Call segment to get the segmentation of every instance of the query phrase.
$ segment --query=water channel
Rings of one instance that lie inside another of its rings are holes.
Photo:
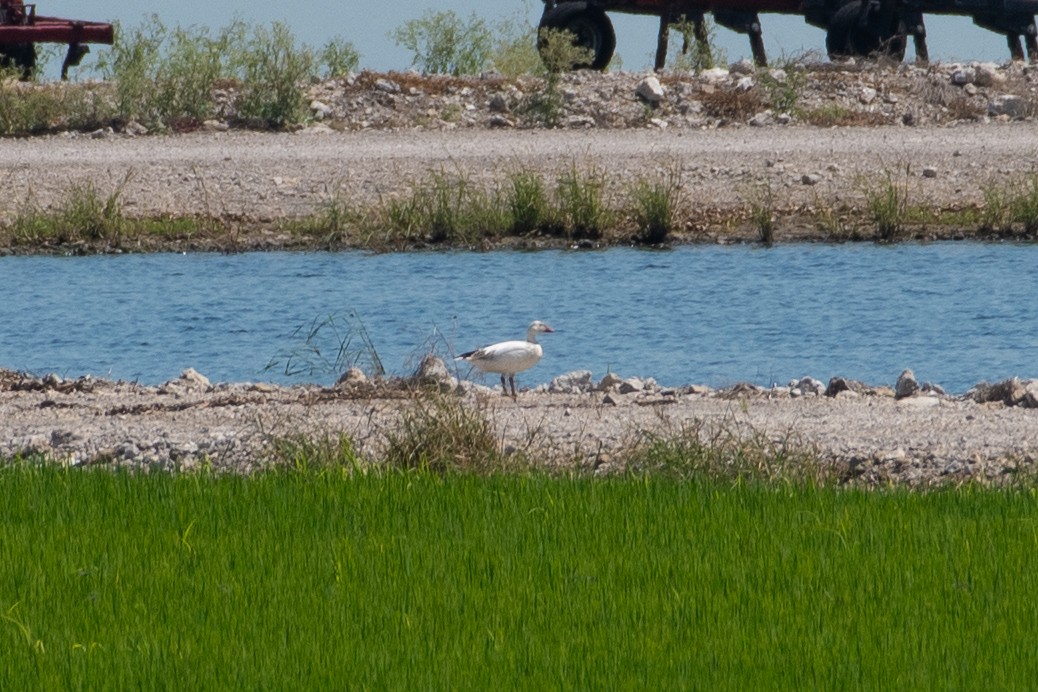
[[[666,386],[695,383],[723,386],[743,381],[766,385],[810,375],[823,381],[838,376],[891,385],[903,368],[912,368],[918,378],[960,394],[979,381],[1038,375],[1038,245],[952,242],[934,244],[802,244],[764,248],[752,246],[690,246],[667,250],[610,249],[602,251],[363,253],[154,254],[83,257],[3,257],[0,261],[5,297],[0,303],[0,367],[73,377],[83,374],[158,384],[192,366],[214,381],[334,382],[341,367],[354,362],[370,371],[374,353],[389,374],[408,374],[424,352],[448,355],[494,341],[521,337],[531,319],[544,319],[558,331],[542,338],[546,357],[519,381],[531,386],[576,369],[653,377]]]

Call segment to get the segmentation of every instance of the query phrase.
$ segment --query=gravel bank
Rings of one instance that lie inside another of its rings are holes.
[[[890,391],[876,390],[868,395],[844,392],[836,396],[792,396],[787,389],[723,391],[689,388],[632,392],[566,394],[543,391],[523,392],[515,402],[494,390],[466,384],[465,404],[479,409],[492,424],[504,448],[524,450],[550,464],[607,472],[619,470],[622,453],[647,434],[672,435],[691,425],[709,434],[720,431],[749,439],[766,438],[778,444],[787,442],[816,451],[848,483],[866,485],[894,483],[917,487],[972,481],[1001,485],[1032,471],[1038,445],[1036,409],[934,395],[918,395],[897,400]],[[74,465],[99,463],[156,469],[192,469],[205,462],[218,468],[246,472],[268,463],[273,442],[303,434],[319,440],[348,434],[364,454],[377,454],[387,433],[398,429],[399,415],[414,401],[399,390],[367,390],[241,383],[213,385],[190,370],[183,377],[155,388],[87,378],[68,382],[55,377],[36,378],[0,371],[0,456],[34,451]]]

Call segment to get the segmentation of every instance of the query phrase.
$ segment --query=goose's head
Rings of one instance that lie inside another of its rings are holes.
[[[538,320],[530,324],[527,331],[527,341],[535,342],[537,333],[550,333],[554,331],[548,324]]]

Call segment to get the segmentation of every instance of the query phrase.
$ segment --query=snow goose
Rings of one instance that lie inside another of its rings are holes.
[[[500,373],[502,387],[506,396],[509,394],[506,384],[506,374],[511,387],[511,397],[516,399],[515,375],[535,365],[543,355],[542,347],[537,341],[537,334],[554,332],[551,327],[540,321],[534,321],[528,327],[525,341],[515,340],[497,343],[457,356],[455,360],[465,360],[484,372]]]

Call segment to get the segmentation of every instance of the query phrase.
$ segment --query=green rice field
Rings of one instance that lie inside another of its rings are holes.
[[[705,689],[1033,689],[1038,674],[1038,494],[1028,489],[854,490],[779,483],[749,483],[628,476],[604,479],[527,474],[367,473],[338,471],[268,472],[248,477],[202,473],[177,475],[80,470],[16,463],[0,467],[0,679],[3,689]]]

